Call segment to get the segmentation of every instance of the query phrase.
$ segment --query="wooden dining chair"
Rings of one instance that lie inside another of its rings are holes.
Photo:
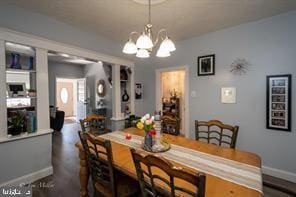
[[[215,144],[221,146],[226,146],[231,148],[235,148],[238,134],[239,127],[237,126],[233,126],[225,124],[218,120],[202,121],[195,120],[195,132],[196,140],[204,141],[210,144]]]
[[[80,119],[81,130],[84,132],[89,132],[95,135],[105,134],[106,133],[111,132],[107,129],[106,125],[106,121],[107,121],[106,117],[102,115],[92,114],[88,116],[85,119],[81,120]]]
[[[94,196],[101,196],[101,195],[109,197],[131,197],[136,195],[139,190],[139,186],[137,182],[131,178],[115,170],[113,166],[113,161],[111,143],[109,140],[105,140],[97,138],[86,132],[78,131],[79,136],[86,156],[88,168],[89,168],[94,190]]]
[[[142,152],[136,150],[131,148],[132,157],[134,162],[141,191],[143,197],[152,196],[164,196],[169,197],[182,196],[205,197],[205,192],[206,176],[202,173],[193,173],[180,167],[173,166],[170,162],[163,158],[155,155],[146,155]],[[191,186],[196,189],[190,190],[185,188],[178,184],[182,182],[186,184],[193,185]],[[163,171],[163,176],[159,172]],[[177,183],[176,179],[177,180],[181,181]],[[158,185],[164,185],[161,187]]]

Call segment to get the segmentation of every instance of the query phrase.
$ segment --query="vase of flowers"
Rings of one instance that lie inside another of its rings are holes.
[[[154,117],[155,116],[150,116],[150,114],[146,114],[146,115],[141,118],[141,119],[137,124],[137,128],[141,129],[145,131],[145,135],[143,143],[143,147],[146,149],[151,150],[151,149],[153,145],[153,137],[156,133],[154,129],[155,128]]]

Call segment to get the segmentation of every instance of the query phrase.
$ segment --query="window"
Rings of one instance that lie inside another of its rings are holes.
[[[68,101],[68,96],[69,98],[68,91],[66,88],[62,88],[61,91],[60,96],[61,94],[61,100],[63,104],[66,104]]]

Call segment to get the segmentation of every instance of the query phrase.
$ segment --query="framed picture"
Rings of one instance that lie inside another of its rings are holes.
[[[200,76],[214,75],[215,73],[215,55],[213,54],[211,55],[203,56],[199,56],[198,59],[198,66],[197,71],[198,71],[197,75]]]
[[[135,86],[135,99],[138,100],[142,99],[143,97],[143,89],[141,88],[143,88],[141,83],[136,83]]]
[[[26,96],[26,84],[24,83],[13,82],[9,82],[7,83],[6,84],[7,88],[8,96],[11,97]]]
[[[269,129],[281,130],[286,131],[291,131],[291,75],[275,75],[271,76],[267,76],[267,95],[266,102],[267,100],[266,111],[266,127]]]
[[[221,103],[229,104],[233,104],[236,103],[236,88],[234,87],[222,87],[221,90]]]

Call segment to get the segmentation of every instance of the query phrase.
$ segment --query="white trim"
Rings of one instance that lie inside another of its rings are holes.
[[[60,52],[66,52],[71,55],[87,58],[95,60],[102,61],[115,64],[125,65],[127,66],[134,65],[134,62],[121,58],[97,52],[98,51],[89,50],[75,46],[58,42],[51,40],[46,39],[41,37],[28,34],[1,27],[0,28],[0,39],[11,42],[30,46],[38,48]]]
[[[5,54],[5,41],[0,39],[0,112],[1,116],[0,121],[0,129],[1,127],[0,134],[0,138],[3,137],[5,137],[7,134],[7,116],[2,114],[7,114],[6,103],[7,102],[6,97],[6,74],[5,69],[6,71]]]
[[[7,134],[2,137],[0,137],[0,145],[1,143],[5,143],[7,142],[19,140],[29,138],[35,137],[43,135],[52,134],[53,132],[53,130],[51,129],[46,129],[44,130],[37,130],[36,132],[32,133],[24,133],[20,135],[8,137],[8,135]]]
[[[282,170],[269,167],[265,166],[262,166],[262,172],[265,174],[279,178],[283,179],[296,183],[296,174],[294,173]]]
[[[160,86],[161,76],[161,72],[175,71],[180,70],[185,70],[185,125],[184,123],[185,127],[184,129],[185,131],[185,137],[189,138],[190,134],[189,119],[190,119],[189,114],[189,67],[188,65],[184,65],[184,66],[171,67],[158,69],[155,70],[156,81],[155,85],[156,95],[156,106],[155,106],[157,111],[161,110],[161,99],[160,101],[161,89],[158,87],[162,87]]]
[[[22,176],[0,184],[0,187],[7,186],[14,186],[32,183],[38,180],[53,174],[53,167],[51,166],[46,168],[45,168],[35,172]]]

